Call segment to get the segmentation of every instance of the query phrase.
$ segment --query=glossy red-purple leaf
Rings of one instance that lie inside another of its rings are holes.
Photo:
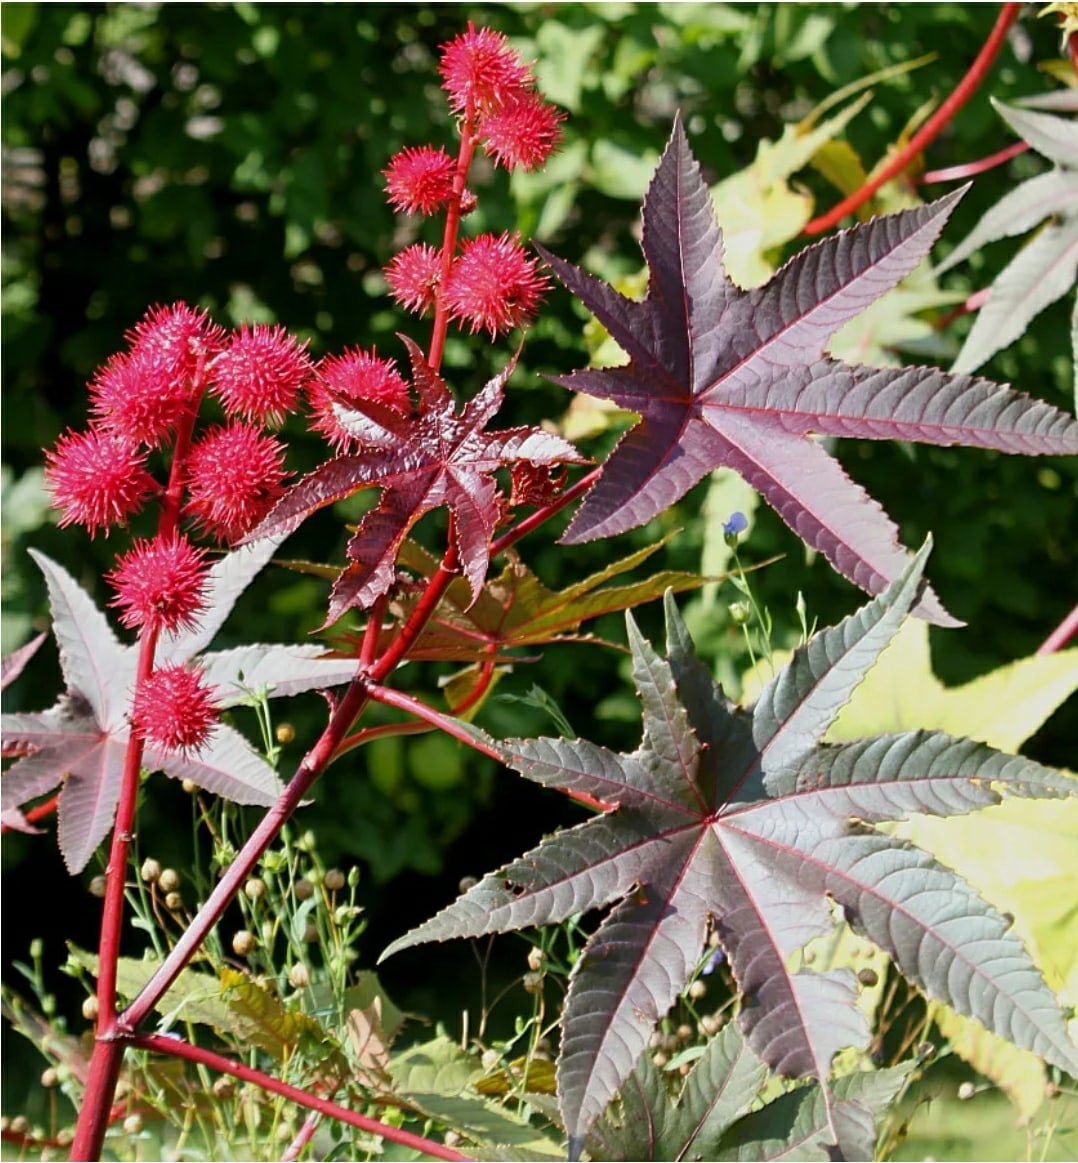
[[[510,765],[541,785],[590,794],[613,808],[571,830],[549,837],[522,858],[485,877],[445,910],[389,947],[388,953],[427,941],[476,936],[560,921],[588,908],[615,907],[587,943],[573,970],[565,1006],[558,1074],[561,1107],[572,1150],[631,1073],[655,1025],[688,982],[703,953],[709,926],[717,933],[741,991],[740,1020],[750,1047],[775,1071],[827,1081],[833,1056],[841,1047],[865,1045],[868,1035],[852,971],[796,968],[795,956],[809,941],[833,932],[837,910],[890,955],[900,970],[930,994],[1067,1070],[1078,1064],[1060,1008],[1005,918],[948,868],[870,824],[921,812],[955,816],[999,801],[1002,794],[1058,798],[1078,794],[1078,780],[1025,759],[928,731],[834,747],[819,742],[840,709],[919,600],[926,548],[882,595],[839,625],[815,635],[774,679],[751,712],[732,707],[692,651],[691,641],[669,596],[667,657],[659,657],[629,620],[634,675],[643,713],[644,738],[636,752],[620,755],[582,739],[508,740],[502,747]]]
[[[589,308],[631,358],[627,366],[575,372],[557,382],[639,413],[641,419],[611,455],[562,540],[573,543],[621,533],[650,520],[720,465],[733,468],[760,492],[797,534],[855,583],[874,595],[900,574],[908,561],[892,521],[811,437],[834,436],[957,444],[1029,454],[1078,453],[1078,423],[1041,401],[978,378],[919,367],[881,369],[849,366],[826,356],[833,333],[912,272],[933,245],[962,190],[922,207],[860,225],[801,251],[761,288],[742,292],[724,274],[721,236],[706,187],[679,120],[644,201],[642,247],[650,272],[647,298],[635,303],[562,259],[543,253],[562,282]],[[927,588],[915,612],[939,624],[955,623]]]
[[[349,563],[336,580],[330,599],[328,622],[355,605],[365,609],[393,586],[397,556],[410,529],[426,513],[444,506],[452,515],[456,549],[474,601],[478,597],[489,565],[490,543],[502,514],[502,501],[494,475],[502,467],[523,462],[544,467],[583,461],[565,440],[538,429],[522,428],[489,432],[485,429],[502,405],[505,385],[515,365],[511,363],[458,411],[445,381],[429,367],[417,346],[407,340],[419,406],[414,414],[406,414],[373,402],[337,409],[338,422],[363,444],[362,452],[333,459],[306,476],[285,494],[249,539],[290,532],[311,513],[367,487],[381,488],[380,502],[364,516],[348,546]]]

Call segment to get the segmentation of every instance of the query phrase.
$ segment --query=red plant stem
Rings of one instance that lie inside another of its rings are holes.
[[[448,709],[450,714],[458,717],[473,708],[482,699],[489,689],[494,676],[495,662],[493,657],[488,657],[481,665],[475,684],[469,693],[459,702],[453,705]]]
[[[372,683],[368,687],[370,698],[387,706],[415,715],[486,756],[502,763],[503,759],[502,752],[495,747],[487,744],[467,730],[456,718],[442,713],[406,693]]]
[[[918,154],[933,141],[981,84],[1005,42],[1008,31],[1019,15],[1021,3],[1005,3],[991,32],[970,68],[951,94],[898,154],[874,176],[868,180],[857,190],[826,213],[810,221],[802,233],[811,236],[826,232],[836,225],[847,215],[855,211],[877,192],[884,184],[903,171]]]
[[[366,625],[359,655],[360,667],[365,670],[369,668],[373,660],[381,631],[383,617],[387,602],[386,596],[376,600],[372,608]]]
[[[922,184],[939,183],[967,179],[997,167],[1029,150],[1029,145],[1023,141],[1019,141],[979,160],[925,173],[919,178]]]
[[[316,743],[303,759],[283,793],[261,820],[194,918],[160,966],[133,1001],[118,1018],[120,1030],[129,1038],[182,970],[251,873],[252,869],[324,769],[339,743],[368,700],[365,682],[358,676],[352,682],[331,716],[329,722]]]
[[[1046,639],[1036,651],[1037,656],[1049,655],[1066,646],[1071,639],[1078,633],[1078,605],[1076,605],[1053,632]]]
[[[956,319],[966,314],[979,310],[987,300],[990,294],[991,288],[983,288],[970,296],[962,303],[958,305],[937,320],[933,325],[933,330],[940,331],[945,329]]]
[[[59,795],[57,794],[28,810],[25,814],[27,821],[31,823],[35,823],[42,819],[47,817],[55,812],[58,806]]]
[[[314,1135],[321,1120],[321,1115],[313,1110],[307,1117],[299,1131],[282,1155],[282,1163],[294,1163],[299,1157],[303,1150],[310,1142]]]
[[[598,480],[602,471],[601,465],[584,476],[552,502],[528,516],[492,543],[490,553],[492,559],[538,527],[590,489]]]
[[[505,756],[497,747],[488,745],[467,730],[453,717],[442,713],[406,693],[372,684],[369,689],[371,698],[388,706],[413,714],[483,754],[501,763],[505,763]],[[570,798],[599,812],[610,811],[615,807],[587,793],[563,788],[555,788]]]
[[[329,1100],[320,1098],[262,1072],[176,1038],[155,1034],[135,1034],[130,1043],[139,1048],[181,1058],[256,1085],[267,1091],[277,1094],[304,1107],[435,1158],[452,1161],[465,1161],[469,1158],[441,1144],[352,1111]]]
[[[456,250],[460,221],[468,174],[477,142],[472,127],[474,119],[470,109],[460,121],[461,138],[453,184],[453,198],[447,209],[441,255],[441,274],[435,294],[435,313],[428,359],[429,366],[436,371],[440,369],[449,320],[449,310],[444,291],[447,284]]]

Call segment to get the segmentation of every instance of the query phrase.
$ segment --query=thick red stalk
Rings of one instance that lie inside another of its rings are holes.
[[[970,68],[952,93],[899,153],[884,167],[857,190],[826,213],[810,221],[802,233],[811,236],[826,232],[835,226],[847,215],[854,212],[867,201],[885,184],[905,169],[916,156],[930,144],[979,87],[1005,42],[1008,31],[1019,15],[1021,3],[1006,3],[1002,7],[993,29]]]
[[[108,862],[98,955],[96,1038],[71,1150],[71,1159],[97,1159],[101,1153],[123,1055],[123,1043],[116,1010],[116,984],[123,926],[125,877],[131,842],[133,837],[143,750],[143,740],[132,731],[128,739]],[[182,501],[187,459],[203,387],[204,369],[201,356],[192,379],[192,402],[177,429],[172,452],[169,480],[162,497],[158,519],[158,536],[168,536],[177,530]],[[152,673],[159,630],[151,627],[141,633],[135,684],[135,694]]]
[[[179,1039],[157,1034],[139,1034],[131,1038],[131,1044],[139,1048],[182,1058],[258,1086],[307,1108],[438,1159],[463,1162],[467,1157],[441,1144],[352,1111],[329,1100],[316,1097],[308,1092],[278,1080],[260,1071],[232,1061],[216,1053],[190,1044]]]
[[[28,822],[35,823],[51,815],[57,810],[59,798],[59,795],[54,795],[26,812],[25,816]]]
[[[920,179],[921,184],[930,184],[968,179],[997,167],[1029,150],[1029,145],[1022,140],[979,160],[924,173]]]
[[[447,209],[441,253],[441,275],[435,296],[435,315],[428,358],[428,365],[436,371],[440,368],[449,321],[447,304],[444,292],[456,252],[458,235],[467,180],[477,141],[472,129],[474,118],[470,111],[460,121],[461,138],[453,184],[453,198]]]

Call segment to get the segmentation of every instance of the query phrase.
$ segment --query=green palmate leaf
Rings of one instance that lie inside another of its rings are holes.
[[[672,1160],[710,1158],[725,1130],[752,1106],[767,1075],[767,1067],[746,1044],[736,1024],[729,1024],[709,1042],[703,1055],[695,1062],[677,1096],[671,1096],[668,1081],[645,1054],[621,1088],[620,1101],[608,1109],[589,1134],[587,1145],[589,1155],[596,1160]]]
[[[792,956],[809,941],[834,930],[833,904],[926,992],[1068,1070],[1078,1063],[1055,1000],[1005,917],[932,856],[871,826],[916,812],[956,815],[998,802],[1003,793],[1046,798],[1074,796],[1078,783],[1062,773],[943,733],[914,732],[832,747],[820,742],[844,703],[921,597],[924,551],[881,597],[797,651],[750,712],[731,706],[696,657],[672,599],[667,597],[668,655],[660,658],[628,619],[634,678],[642,707],[644,736],[636,752],[620,755],[581,739],[511,740],[502,745],[508,762],[528,778],[547,786],[587,793],[612,808],[578,827],[556,834],[518,860],[484,878],[447,909],[392,945],[387,954],[423,942],[559,922],[582,911],[613,905],[574,967],[566,1002],[558,1074],[561,1107],[572,1150],[578,1150],[596,1117],[630,1076],[657,1019],[667,1011],[697,966],[709,926],[717,931],[743,995],[740,1020],[749,1044],[762,1061],[780,1073],[826,1080],[838,1049],[865,1044],[868,1033],[852,972],[796,969]],[[833,1133],[845,1125],[825,1086],[821,1092]]]
[[[286,1061],[300,1044],[319,1045],[329,1040],[327,1032],[313,1017],[300,1011],[289,1009],[269,987],[260,984],[243,972],[224,968],[220,978],[221,993],[230,1009],[230,1026],[234,1034],[245,1042],[262,1050],[279,1061]]]
[[[499,1145],[536,1153],[533,1157],[544,1158],[559,1157],[558,1146],[529,1124],[526,1120],[476,1092],[475,1087],[483,1075],[482,1068],[449,1039],[443,1036],[410,1048],[389,1061],[387,1071],[394,1085],[393,1100],[437,1120],[481,1145]]]
[[[891,1069],[847,1075],[835,1081],[830,1101],[823,1088],[816,1086],[804,1087],[777,1099],[739,1121],[722,1140],[709,1158],[716,1160],[761,1161],[791,1161],[826,1160],[835,1157],[824,1147],[834,1123],[839,1137],[846,1147],[846,1158],[872,1160],[875,1156],[875,1122],[891,1105],[903,1087],[913,1067],[904,1065]]]

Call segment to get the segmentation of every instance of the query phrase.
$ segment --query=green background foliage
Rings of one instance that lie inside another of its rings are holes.
[[[873,72],[935,52],[932,62],[874,86],[872,98],[841,135],[870,170],[926,102],[946,96],[962,76],[995,19],[996,7],[941,3],[919,5],[523,4],[514,5],[74,4],[3,5],[4,651],[42,624],[45,590],[24,551],[32,543],[62,562],[92,591],[117,546],[56,529],[41,500],[41,453],[65,427],[84,423],[87,381],[149,304],[181,299],[208,307],[220,322],[278,321],[308,339],[316,356],[359,343],[400,359],[399,330],[423,342],[428,325],[393,310],[380,271],[397,249],[433,228],[394,216],[383,201],[380,171],[400,146],[450,142],[450,127],[436,79],[437,48],[471,21],[501,29],[536,67],[542,89],[568,113],[563,148],[541,175],[478,174],[479,208],[467,230],[518,230],[608,277],[638,272],[638,202],[679,107],[710,182],[731,178],[832,92]],[[980,452],[848,441],[838,447],[845,466],[898,520],[909,546],[936,535],[930,572],[943,601],[971,628],[933,637],[935,671],[953,683],[1030,653],[1069,610],[1077,568],[1074,464]],[[362,865],[371,924],[369,954],[452,897],[459,876],[494,866],[574,811],[444,739],[388,740],[350,757],[325,778],[300,823],[316,830],[326,859]],[[524,695],[535,682],[560,704],[575,729],[613,747],[633,746],[637,729],[624,658],[606,649],[559,645],[502,680],[497,692]],[[652,525],[609,542],[558,550],[555,529],[524,541],[521,555],[549,587],[565,585],[677,527],[684,530],[664,552],[664,567],[693,570],[714,559],[724,493],[701,515],[705,484]],[[1053,24],[1024,19],[983,87],[930,150],[929,168],[979,159],[1008,140],[986,96],[1009,100],[1055,86],[1042,67],[1059,52]],[[860,597],[761,508],[742,561],[785,558],[753,579],[782,645],[797,633],[796,593],[822,625],[850,612]],[[585,315],[559,290],[531,334],[511,386],[504,425],[561,416],[568,395],[542,377],[583,364]],[[8,934],[5,957],[18,956],[44,926],[56,960],[64,935],[92,947],[98,915],[82,885],[67,881],[49,839],[6,838],[3,869],[36,879],[55,916]],[[1067,303],[1060,301],[982,371],[1066,408],[1073,392]],[[320,623],[325,583],[279,570],[241,603],[224,642],[303,640]],[[469,951],[439,951],[404,961],[407,1007],[455,1020],[475,973]],[[139,845],[164,861],[184,861],[190,844],[181,789],[158,777],[145,797]],[[728,618],[729,586],[688,602],[689,624],[722,675],[734,677],[747,665],[740,631]],[[954,244],[1011,183],[1044,167],[1029,154],[977,180],[944,235]],[[506,359],[510,346],[454,336],[446,349],[446,376],[467,393]],[[310,521],[288,544],[289,555],[337,563],[355,508],[343,505]],[[804,165],[782,188],[775,215],[825,210],[841,196],[820,171]],[[550,732],[550,718],[535,704],[491,700],[480,720],[496,734]],[[47,648],[9,695],[12,709],[49,705],[58,674]],[[285,750],[286,773],[320,726],[324,706],[313,695],[286,706],[298,736]],[[988,284],[1012,252],[992,247],[945,279],[960,294]],[[286,424],[292,472],[313,467],[323,451],[296,416]],[[964,322],[921,343],[920,358],[946,364],[959,350]],[[1062,711],[1033,742],[1032,755],[1067,762]],[[412,664],[400,679],[429,691],[443,669]],[[618,616],[595,626],[605,639],[624,635]],[[598,457],[613,443],[609,431],[584,446]],[[421,540],[438,545],[438,518],[420,527]],[[786,242],[763,255],[773,264],[800,246]],[[643,612],[645,631],[657,628],[657,611]]]

